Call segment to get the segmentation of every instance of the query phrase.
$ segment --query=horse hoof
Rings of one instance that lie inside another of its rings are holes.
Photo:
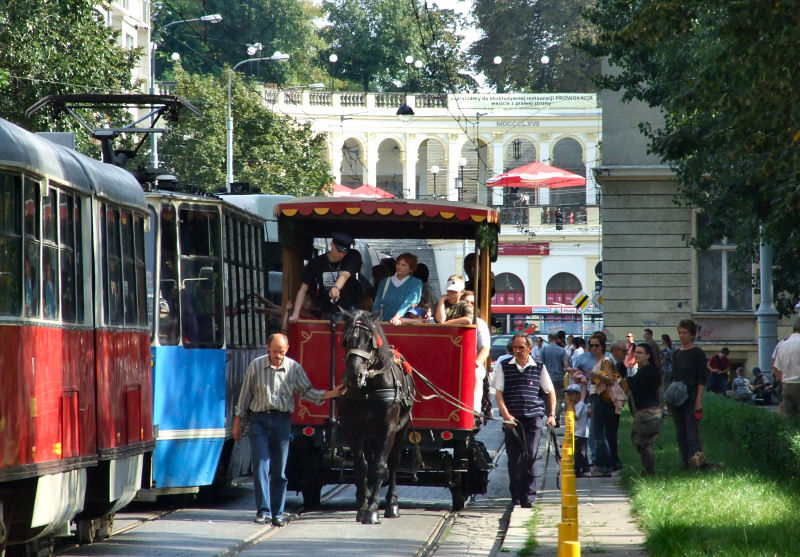
[[[384,514],[384,518],[399,518],[399,504],[393,504],[388,506],[387,507]]]
[[[363,524],[380,524],[381,522],[378,515],[378,511],[367,512],[362,521]]]
[[[366,511],[360,509],[357,511],[356,520],[358,522],[364,522]]]

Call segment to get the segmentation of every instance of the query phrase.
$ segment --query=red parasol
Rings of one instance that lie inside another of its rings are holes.
[[[356,190],[347,186],[340,184],[329,184],[328,186],[331,191],[326,193],[326,196],[341,197],[355,197],[360,196],[355,192]]]
[[[488,179],[485,184],[490,187],[548,188],[557,188],[581,186],[585,186],[586,178],[558,168],[537,162],[533,162]]]
[[[391,198],[396,197],[387,191],[375,186],[365,184],[353,190],[353,194],[360,197],[371,198]]]

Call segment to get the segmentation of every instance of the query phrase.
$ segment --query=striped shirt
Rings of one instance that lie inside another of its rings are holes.
[[[235,413],[239,417],[245,418],[248,410],[252,412],[278,411],[290,413],[294,411],[294,394],[299,395],[302,399],[321,405],[324,400],[324,391],[313,388],[311,383],[301,365],[290,358],[286,357],[280,367],[276,368],[269,364],[269,354],[252,360],[248,368],[240,391],[239,400]]]

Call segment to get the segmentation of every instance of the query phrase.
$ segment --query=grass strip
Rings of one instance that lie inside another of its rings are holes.
[[[800,555],[800,484],[798,480],[800,431],[797,424],[760,408],[728,400],[718,395],[708,394],[704,399],[705,418],[701,424],[701,438],[707,462],[716,464],[700,472],[682,470],[672,419],[666,418],[661,437],[655,446],[656,477],[640,476],[641,460],[630,441],[631,419],[628,408],[623,411],[619,434],[620,457],[626,465],[621,475],[621,482],[632,498],[632,510],[646,536],[645,548],[652,557],[685,556],[767,557]]]

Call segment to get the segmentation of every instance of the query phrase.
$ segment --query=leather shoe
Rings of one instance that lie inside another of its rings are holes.
[[[533,502],[529,500],[522,500],[520,504],[521,508],[532,508],[533,506]]]
[[[273,526],[277,527],[281,527],[285,526],[285,522],[283,518],[278,517],[274,517],[271,522]]]
[[[255,523],[260,524],[264,524],[270,519],[264,515],[260,513],[258,514],[257,514],[254,520]]]

